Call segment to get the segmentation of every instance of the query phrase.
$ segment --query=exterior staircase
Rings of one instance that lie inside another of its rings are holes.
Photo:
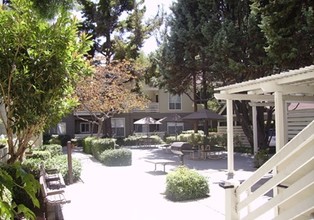
[[[271,158],[257,170],[251,177],[240,184],[232,180],[225,183],[226,195],[226,219],[234,220],[237,219],[245,220],[258,219],[274,219],[278,220],[297,219],[314,219],[314,120],[292,139]],[[271,175],[271,177],[262,185],[256,183]],[[266,197],[270,192],[272,192],[272,197]],[[266,198],[261,203],[261,198]]]

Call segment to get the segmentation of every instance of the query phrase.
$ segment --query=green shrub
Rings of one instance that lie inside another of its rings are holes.
[[[141,136],[137,136],[134,135],[130,136],[126,137],[128,138],[124,138],[123,143],[124,146],[134,146],[138,145],[138,143],[141,138]]]
[[[22,165],[23,169],[27,171],[27,172],[33,174],[38,180],[39,178],[40,172],[39,165],[44,161],[46,161],[39,157],[35,158],[30,157],[23,161]]]
[[[269,158],[268,149],[260,149],[254,156],[254,167],[257,168],[258,168],[264,164]]]
[[[96,137],[86,137],[85,139],[84,137],[82,144],[83,142],[83,152],[84,152],[88,154],[92,154],[91,147],[92,149],[92,141],[96,139]]]
[[[58,135],[52,135],[50,140],[48,141],[50,145],[51,144],[57,144],[61,145],[61,141],[58,137]]]
[[[140,140],[148,137],[144,136],[146,137],[135,135],[131,135],[133,136],[128,136],[128,137],[123,139],[123,143],[119,144],[121,145],[128,146],[135,146],[140,144],[138,143],[142,141]],[[150,143],[150,144],[155,145],[160,144],[164,144],[164,142],[160,136],[156,135],[151,135],[150,137],[149,135]]]
[[[194,146],[196,146],[203,143],[204,138],[205,136],[203,131],[199,131],[196,133],[195,134],[193,130],[187,130],[189,131],[184,131],[177,137],[177,141],[183,142],[187,142]]]
[[[14,215],[23,213],[26,219],[31,219],[30,216],[35,217],[33,211],[39,206],[39,202],[36,196],[39,191],[40,187],[39,182],[35,179],[33,175],[27,172],[19,163],[16,163],[12,165],[2,164],[0,166],[0,181],[1,179],[0,192],[1,202],[3,202],[0,208],[1,209],[0,213],[3,214],[1,211],[7,209],[12,209],[12,212],[6,214]],[[6,202],[13,205],[9,207],[10,206],[2,207],[6,205]],[[9,203],[8,199],[12,199]],[[12,218],[5,218],[8,219],[14,219]],[[3,194],[6,193],[6,195]]]
[[[45,150],[50,152],[52,157],[55,156],[61,155],[63,154],[62,150],[62,146],[58,144],[50,144],[48,145],[44,145],[40,147],[40,149]]]
[[[164,144],[165,143],[160,136],[156,135],[153,135],[149,137],[152,139],[152,144],[156,144],[154,145],[160,144]]]
[[[130,150],[126,149],[114,149],[112,150],[106,150],[103,152],[101,154],[99,159],[101,162],[102,163],[107,166],[128,166],[132,164],[132,153]]]
[[[34,150],[32,153],[31,157],[30,155],[29,157],[34,159],[47,160],[50,158],[51,158],[51,153],[47,150]]]
[[[100,154],[106,150],[113,149],[115,148],[115,139],[109,138],[102,138],[100,139],[96,139],[92,140],[92,145],[91,150],[92,154],[95,158],[99,160],[99,158]]]
[[[70,135],[51,135],[50,139],[49,139],[48,143],[51,144],[57,144],[62,146],[66,146],[68,141],[72,140]],[[46,135],[45,139],[49,138],[49,137],[50,136]],[[46,144],[47,140],[46,139],[44,143]]]
[[[180,166],[174,171],[168,174],[166,178],[166,197],[173,201],[179,201],[203,198],[207,196],[209,192],[209,186],[206,178],[195,171],[183,166]]]
[[[66,183],[68,183],[68,164],[67,155],[61,155],[59,156],[53,157],[48,160],[44,162],[46,169],[57,169],[62,175]],[[79,179],[81,175],[82,167],[81,163],[78,159],[72,158],[72,162],[73,180],[74,182],[78,180],[80,180]]]
[[[67,155],[60,155],[58,156],[52,157],[48,159],[43,160],[40,158],[28,158],[27,160],[23,161],[23,168],[30,173],[32,173],[35,177],[39,178],[40,170],[39,164],[44,163],[45,167],[48,169],[57,169],[62,175],[66,183],[68,183],[68,164]],[[78,159],[72,158],[72,162],[73,180],[74,182],[80,179],[82,168],[81,163]]]
[[[168,144],[170,144],[177,141],[178,140],[178,137],[176,141],[176,137],[174,136],[169,136],[165,138],[165,142]]]

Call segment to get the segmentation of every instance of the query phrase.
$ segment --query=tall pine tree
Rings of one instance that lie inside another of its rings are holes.
[[[266,51],[271,60],[273,60],[276,66],[279,71],[293,69],[310,65],[314,63],[314,1],[298,0],[288,0],[268,1],[254,0],[252,7],[255,12],[261,13],[262,19],[260,26],[264,33],[267,39]]]

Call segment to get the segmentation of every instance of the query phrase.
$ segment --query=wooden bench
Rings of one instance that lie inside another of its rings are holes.
[[[166,165],[171,164],[177,164],[178,162],[172,160],[164,159],[156,159],[152,160],[144,160],[149,163],[153,163],[155,167],[154,171],[157,171],[157,166],[158,164],[163,166],[163,172],[165,172],[165,169]]]
[[[56,169],[45,169],[45,167],[43,163],[40,166],[40,176],[44,176],[44,178],[49,189],[55,189],[64,188],[66,185],[63,178],[62,174]]]
[[[51,172],[53,171],[56,173],[47,173],[47,169],[46,171],[43,167],[41,167],[39,181],[41,188],[41,193],[43,200],[44,210],[46,218],[48,219],[49,213],[48,207],[53,206],[54,210],[54,215],[57,217],[54,219],[60,219],[57,215],[61,214],[56,210],[63,204],[70,203],[71,201],[67,199],[66,199],[64,190],[65,186],[64,180],[61,174],[56,172],[55,171],[57,170],[48,170]]]

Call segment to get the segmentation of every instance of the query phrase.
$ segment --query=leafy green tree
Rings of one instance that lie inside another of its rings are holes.
[[[173,15],[169,20],[170,34],[166,38],[164,46],[158,58],[160,69],[166,86],[176,92],[182,92],[187,91],[194,83],[194,93],[199,94],[199,97],[195,96],[206,107],[212,95],[210,85],[213,87],[219,83],[226,85],[233,83],[257,78],[272,73],[272,65],[268,58],[264,49],[266,39],[258,26],[261,20],[259,12],[252,15],[250,5],[251,1],[247,0],[242,1],[232,0],[206,1],[198,0],[194,1],[190,0],[185,1],[180,0],[172,7]],[[235,102],[237,114],[242,123],[243,129],[251,143],[253,143],[251,124],[250,109],[247,102]],[[260,130],[261,140],[265,140],[264,123],[260,122]],[[200,83],[196,90],[195,88],[195,80]]]
[[[271,1],[264,1],[254,0],[252,6],[253,11],[256,13],[260,13],[262,18],[260,26],[265,35],[267,42],[265,46],[267,54],[271,60],[273,60],[276,67],[279,71],[293,69],[314,64],[314,6],[313,1],[287,0]]]
[[[6,130],[10,158],[7,163],[12,163],[19,159],[22,160],[22,157],[29,144],[30,139],[45,129],[58,122],[67,113],[72,110],[77,103],[73,96],[75,84],[80,77],[89,74],[91,69],[84,55],[90,49],[91,43],[85,33],[78,34],[77,21],[71,19],[70,14],[64,11],[60,14],[56,20],[52,22],[48,22],[44,20],[34,11],[32,2],[24,0],[13,0],[11,6],[10,10],[1,10],[0,17],[0,79],[0,103],[4,107],[0,115]]]
[[[69,10],[73,8],[75,4],[75,0],[31,0],[29,1],[33,2],[33,9],[42,17],[48,19],[53,19],[56,14],[62,10]],[[6,5],[10,5],[12,1],[13,0],[3,0],[3,3]]]
[[[137,1],[135,0],[100,0],[97,2],[89,0],[79,0],[83,7],[82,12],[83,16],[82,29],[93,36],[94,46],[90,53],[93,56],[98,53],[104,56],[109,64],[112,58],[119,59],[136,59],[143,44],[144,40],[148,38],[153,32],[157,28],[161,25],[162,17],[157,13],[156,17],[144,21],[144,14],[147,9],[143,6],[144,0]]]
[[[39,182],[35,179],[33,175],[27,173],[22,169],[20,164],[17,163],[12,165],[4,167],[0,167],[0,219],[13,219],[17,216],[22,214],[26,219],[36,219],[34,213],[27,207],[23,204],[17,204],[14,200],[15,196],[14,192],[16,192],[15,188],[22,190],[28,195],[35,207],[39,207],[39,202],[36,196],[39,189]],[[12,170],[9,174],[8,169]]]

